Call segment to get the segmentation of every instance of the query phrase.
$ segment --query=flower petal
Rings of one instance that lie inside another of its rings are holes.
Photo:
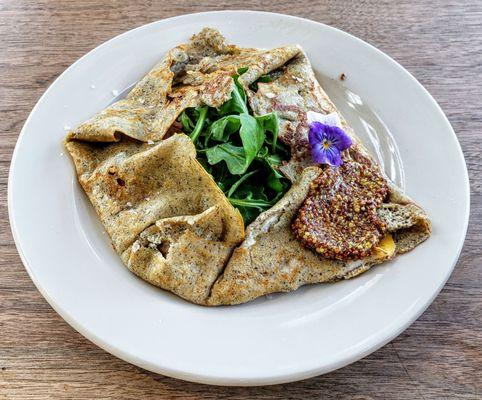
[[[320,145],[312,146],[311,152],[313,161],[320,164],[326,164],[334,166],[340,166],[343,162],[340,151],[335,147],[333,146],[327,149],[324,148],[322,144],[318,144]]]
[[[326,137],[332,144],[335,147],[340,151],[348,149],[352,144],[352,140],[344,131],[344,130],[335,126],[330,126],[328,130],[326,130]]]
[[[308,138],[311,146],[315,146],[317,144],[322,142],[325,136],[325,134],[326,126],[323,124],[319,122],[313,122],[313,123],[309,125],[310,129],[308,134]]]
[[[313,146],[312,144],[311,149],[311,153],[313,161],[317,163],[327,163],[327,158],[326,151],[321,143],[320,143]]]
[[[323,163],[329,164],[329,165],[338,167],[338,166],[342,165],[343,161],[341,157],[341,153],[339,149],[335,147],[331,147],[325,151],[326,157],[326,161]]]
[[[307,119],[309,124],[311,124],[316,121],[316,122],[320,122],[325,125],[334,126],[338,126],[336,127],[342,128],[341,121],[339,116],[338,113],[334,112],[328,114],[324,114],[312,111],[308,111],[307,114]]]

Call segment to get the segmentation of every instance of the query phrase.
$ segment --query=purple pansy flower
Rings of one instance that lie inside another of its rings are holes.
[[[318,163],[328,164],[334,166],[340,166],[343,162],[341,156],[341,152],[347,149],[351,146],[352,142],[351,138],[340,127],[332,125],[328,125],[318,121],[312,121],[309,126],[310,130],[308,136],[313,160]]]

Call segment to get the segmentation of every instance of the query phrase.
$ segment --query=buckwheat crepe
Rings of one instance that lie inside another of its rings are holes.
[[[173,49],[133,88],[126,98],[115,103],[69,133],[66,139],[66,146],[73,159],[79,180],[111,238],[114,247],[127,267],[143,279],[194,303],[205,305],[240,304],[269,293],[294,290],[302,285],[351,278],[380,263],[412,249],[430,235],[430,222],[424,211],[384,177],[389,189],[385,201],[376,209],[377,217],[386,225],[386,233],[368,255],[359,259],[342,260],[327,258],[303,245],[292,232],[291,225],[312,190],[313,184],[324,172],[324,167],[313,164],[309,156],[307,112],[339,113],[317,82],[307,57],[299,46],[286,46],[269,50],[242,48],[227,44],[218,31],[206,27],[188,42]],[[197,161],[195,147],[175,121],[185,108],[206,105],[217,108],[230,98],[233,87],[232,76],[240,66],[249,69],[238,79],[247,92],[250,106],[256,115],[275,111],[280,119],[280,139],[291,148],[292,159],[280,169],[292,182],[292,187],[276,205],[260,215],[245,229],[239,210],[233,207],[211,177]],[[357,137],[340,115],[343,127],[355,143],[343,157],[348,166],[360,163],[379,169]],[[259,83],[257,92],[248,87],[260,77],[269,73],[273,82]]]

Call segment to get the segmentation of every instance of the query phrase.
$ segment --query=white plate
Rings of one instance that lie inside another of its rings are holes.
[[[8,202],[11,226],[20,255],[33,281],[52,307],[73,327],[97,345],[128,362],[165,375],[199,382],[228,385],[257,385],[292,381],[328,372],[366,356],[398,335],[422,313],[441,289],[452,271],[463,243],[469,215],[469,187],[465,162],[457,139],[446,117],[431,96],[406,70],[380,51],[356,38],[333,28],[300,18],[259,12],[228,11],[187,15],[156,22],[125,33],[98,47],[76,62],[56,80],[37,103],[20,134],[11,165]],[[299,42],[306,50],[317,72],[335,78],[343,71],[347,76],[345,86],[361,96],[389,127],[395,138],[404,167],[406,191],[424,207],[433,221],[433,236],[415,250],[350,281],[305,287],[296,292],[262,299],[241,306],[210,308],[193,305],[139,280],[125,268],[113,250],[91,206],[76,181],[72,164],[62,145],[64,127],[77,125],[110,103],[115,93],[131,85],[155,64],[166,50],[186,40],[205,25],[219,28],[230,42],[244,46],[267,47]]]

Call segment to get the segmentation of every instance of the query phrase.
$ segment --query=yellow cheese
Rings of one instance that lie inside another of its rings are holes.
[[[386,234],[380,241],[374,249],[375,249],[374,254],[377,259],[386,259],[390,258],[394,255],[395,251],[396,248],[395,243],[391,235],[392,234]]]

